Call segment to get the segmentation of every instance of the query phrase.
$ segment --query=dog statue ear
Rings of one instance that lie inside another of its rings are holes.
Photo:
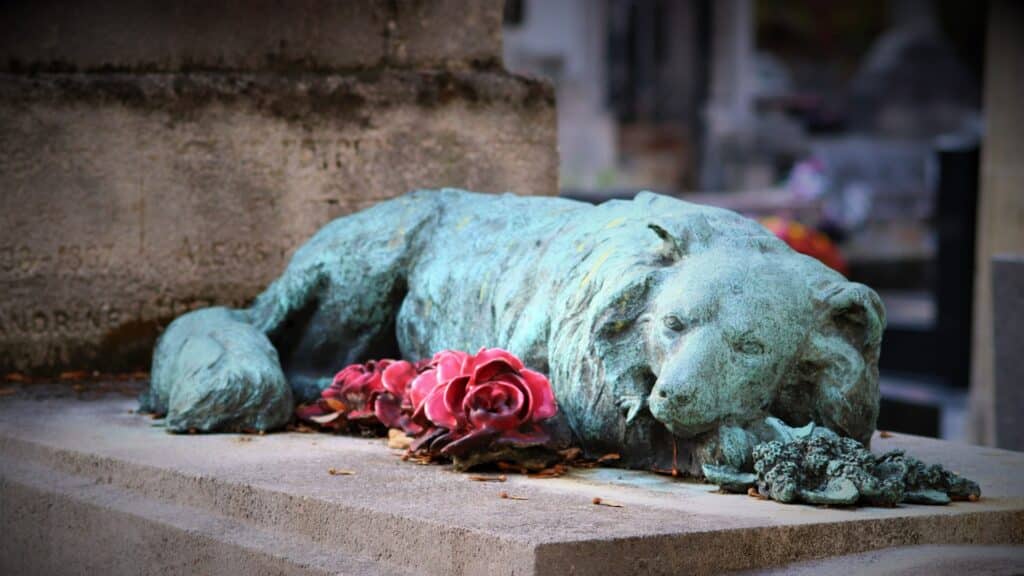
[[[783,387],[773,409],[774,413],[792,425],[800,425],[812,421],[867,444],[877,424],[878,408],[878,357],[885,317],[884,307],[874,291],[860,283],[843,282],[832,286],[816,298],[819,309],[818,323],[805,343],[794,374]]]
[[[651,223],[647,225],[662,241],[662,245],[659,251],[659,260],[664,264],[672,264],[682,259],[685,255],[684,248],[680,240],[671,235],[666,229],[657,224]]]
[[[674,234],[664,227],[656,223],[650,223],[646,226],[651,230],[663,241],[659,253],[661,264],[670,265],[676,263],[687,255],[697,246],[706,243],[710,238],[712,231],[710,225],[705,217],[701,216],[686,219],[683,227],[684,232],[680,234]]]
[[[845,282],[827,291],[822,297],[826,328],[835,331],[853,346],[871,356],[873,361],[877,362],[878,351],[886,321],[885,309],[876,292],[861,283]]]

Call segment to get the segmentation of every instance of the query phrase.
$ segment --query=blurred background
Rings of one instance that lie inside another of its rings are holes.
[[[987,3],[946,0],[869,0],[857,2],[797,0],[507,0],[504,15],[504,63],[510,70],[550,78],[556,89],[561,195],[595,202],[630,197],[643,188],[737,210],[760,220],[798,250],[815,256],[854,279],[876,288],[886,303],[889,325],[883,340],[881,428],[965,441],[970,360],[975,211],[977,206]]]

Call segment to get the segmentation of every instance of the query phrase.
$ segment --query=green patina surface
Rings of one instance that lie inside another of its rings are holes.
[[[729,492],[745,492],[755,487],[762,496],[786,503],[801,502],[822,505],[845,506],[861,504],[884,506],[893,506],[901,502],[927,504],[947,504],[952,500],[977,499],[980,495],[980,488],[976,483],[936,465],[928,465],[899,451],[893,451],[880,455],[873,454],[856,440],[839,436],[830,430],[811,424],[796,430],[775,419],[768,418],[776,439],[757,444],[752,450],[753,472],[734,465],[705,463],[703,469],[706,478]]]
[[[142,399],[142,409],[167,415],[171,431],[268,430],[285,425],[295,402],[313,399],[339,369],[352,362],[381,357],[423,358],[443,349],[506,348],[550,377],[565,423],[588,455],[618,452],[624,465],[637,468],[674,468],[699,476],[705,463],[752,472],[756,445],[779,438],[781,428],[814,422],[866,444],[875,427],[878,408],[877,359],[885,313],[876,293],[791,250],[761,226],[734,213],[649,193],[596,206],[564,199],[486,195],[457,190],[417,191],[330,223],[297,251],[286,271],[246,310],[209,309],[187,314],[171,324],[155,349],[152,388]]]

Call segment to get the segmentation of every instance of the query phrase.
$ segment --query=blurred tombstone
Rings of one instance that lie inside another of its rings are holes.
[[[994,371],[996,443],[997,447],[1020,451],[1024,451],[1024,255],[1003,255],[992,258],[993,321],[995,366]]]
[[[501,1],[376,0],[275,2],[115,0],[97,3],[44,0],[7,3],[0,25],[0,329],[0,372],[51,374],[70,369],[116,371],[148,368],[151,343],[168,320],[198,306],[244,304],[279,275],[295,248],[329,220],[415,188],[464,187],[482,191],[553,195],[557,190],[554,100],[548,84],[507,73],[501,66]]]
[[[991,263],[996,254],[1024,254],[1024,161],[1024,141],[1024,108],[1020,104],[1024,99],[1024,44],[1024,2],[996,1],[989,4],[984,88],[985,134],[982,143],[981,184],[978,208],[975,270],[969,431],[973,442],[994,445],[996,432],[995,416],[998,403],[994,388],[994,371],[993,336],[994,314]],[[1019,353],[1016,362],[1022,361]]]

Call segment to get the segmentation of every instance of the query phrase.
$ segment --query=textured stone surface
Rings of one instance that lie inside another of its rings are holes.
[[[305,434],[168,436],[149,419],[132,413],[134,400],[36,400],[4,394],[0,406],[0,572],[17,573],[79,573],[83,571],[205,573],[314,573],[539,574],[635,573],[640,574],[706,574],[763,568],[899,546],[934,545],[1024,545],[1024,454],[899,435],[873,439],[874,450],[906,449],[911,456],[943,464],[978,480],[985,496],[977,503],[957,502],[945,507],[909,505],[851,510],[791,506],[716,492],[714,487],[641,472],[612,469],[579,470],[557,480],[510,476],[506,483],[480,483],[440,467],[401,462],[380,440]],[[330,467],[354,471],[350,476],[329,476]],[[594,506],[594,496],[624,507]],[[501,490],[528,500],[501,499]]]
[[[274,0],[188,0],[169,3],[156,0],[107,0],[85,3],[63,0],[5,2],[5,17],[0,23],[0,70],[19,72],[119,71],[264,70],[341,70],[387,66],[470,65],[501,62],[501,0],[399,0],[394,2],[375,0],[299,0],[282,3]]]
[[[558,177],[553,100],[547,86],[498,71],[388,70],[339,75],[194,74],[57,74],[0,76],[0,294],[0,371],[55,372],[69,368],[117,370],[147,368],[157,329],[187,310],[214,304],[244,305],[283,270],[292,251],[330,219],[420,186],[471,186],[485,191],[554,194]]]
[[[995,400],[994,411],[997,447],[1020,451],[1024,449],[1024,359],[1020,356],[1024,346],[1024,254],[1012,255],[1005,254],[993,258],[992,265],[993,312],[994,388]]]
[[[898,547],[822,560],[791,564],[781,568],[742,572],[746,575],[759,575],[816,576],[822,574],[857,574],[861,576],[960,576],[966,574],[996,576],[1008,576],[1021,574],[1024,570],[1024,546],[962,546],[952,545],[938,546],[932,545]]]

